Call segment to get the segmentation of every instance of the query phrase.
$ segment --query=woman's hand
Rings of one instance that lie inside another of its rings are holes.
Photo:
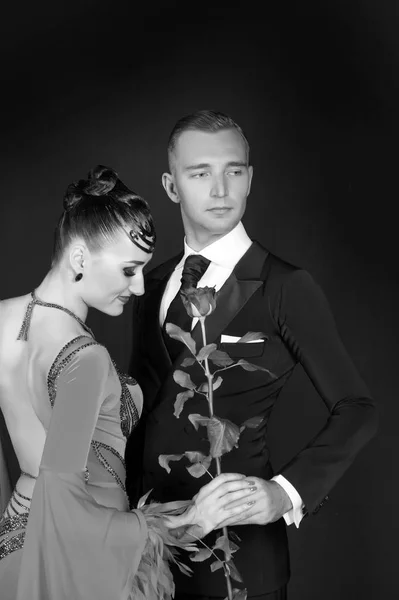
[[[252,497],[257,488],[253,481],[247,479],[244,475],[235,473],[223,473],[201,488],[199,492],[194,496],[192,505],[181,515],[168,517],[168,527],[175,528],[190,525],[196,525],[194,534],[198,537],[203,537],[211,531],[220,527],[222,523],[233,518],[236,522],[246,518],[254,503]]]

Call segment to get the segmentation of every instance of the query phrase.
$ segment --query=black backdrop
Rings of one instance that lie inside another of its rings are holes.
[[[0,215],[0,298],[26,293],[39,283],[48,268],[54,227],[66,184],[82,176],[97,162],[115,167],[127,184],[150,200],[158,230],[159,241],[153,265],[180,250],[182,230],[177,207],[168,200],[161,186],[160,174],[166,169],[166,143],[169,130],[180,115],[205,107],[226,111],[241,124],[250,139],[255,176],[244,223],[250,235],[281,256],[312,271],[328,296],[343,340],[380,406],[380,431],[332,492],[330,500],[317,516],[305,520],[298,531],[289,527],[292,561],[291,600],[350,599],[375,600],[398,597],[396,573],[399,488],[394,467],[398,446],[395,433],[398,416],[396,385],[398,316],[396,177],[398,113],[399,20],[396,0],[349,0],[258,3],[264,14],[251,2],[150,2],[135,6],[134,2],[79,1],[8,6],[2,18],[0,72],[2,108]],[[298,371],[275,411],[270,441],[276,470],[319,428],[326,416],[304,374]],[[128,366],[132,320],[127,307],[119,320],[93,313],[88,321],[123,369]],[[282,442],[275,431],[284,426],[288,434]]]

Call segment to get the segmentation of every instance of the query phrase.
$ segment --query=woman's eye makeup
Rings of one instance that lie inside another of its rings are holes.
[[[126,277],[131,277],[135,275],[135,268],[124,268],[123,270]]]

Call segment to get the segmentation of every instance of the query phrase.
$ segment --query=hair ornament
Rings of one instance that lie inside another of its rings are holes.
[[[136,246],[142,250],[147,253],[153,253],[155,246],[156,239],[155,228],[151,222],[151,225],[146,223],[144,224],[138,223],[135,229],[129,230],[129,236],[132,241]],[[146,245],[142,245],[143,242]]]

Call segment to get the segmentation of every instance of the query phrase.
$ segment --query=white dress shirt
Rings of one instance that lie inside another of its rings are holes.
[[[188,255],[200,254],[211,261],[206,271],[198,283],[198,287],[215,287],[217,291],[221,288],[231,274],[236,265],[253,243],[246,232],[241,221],[232,231],[198,252],[190,248],[185,239],[184,244],[184,255],[177,265],[168,282],[161,302],[159,319],[162,328],[169,306],[179,290],[184,263]],[[286,492],[292,503],[293,508],[283,515],[287,525],[294,523],[298,527],[303,515],[303,502],[296,489],[280,474],[271,479],[276,481]],[[192,321],[192,330],[198,321],[195,317]]]

